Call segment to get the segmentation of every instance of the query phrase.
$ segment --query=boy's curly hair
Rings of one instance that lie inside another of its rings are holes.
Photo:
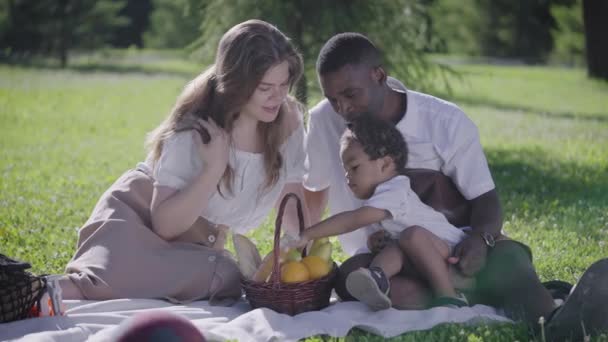
[[[393,159],[396,170],[400,175],[404,172],[407,161],[408,150],[407,145],[400,131],[391,123],[375,118],[370,114],[357,115],[357,118],[347,124],[347,128],[341,139],[341,146],[343,150],[350,141],[358,141],[362,146],[365,153],[373,160],[387,156],[389,156]]]

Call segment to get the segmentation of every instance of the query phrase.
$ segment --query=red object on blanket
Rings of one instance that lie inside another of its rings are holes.
[[[206,341],[201,332],[187,319],[181,316],[165,311],[151,311],[138,314],[128,319],[119,326],[116,336],[115,341],[120,342],[140,341],[145,342],[202,342]]]

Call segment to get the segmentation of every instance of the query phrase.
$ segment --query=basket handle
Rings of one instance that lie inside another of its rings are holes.
[[[280,243],[281,228],[285,207],[290,198],[295,199],[297,208],[298,221],[299,225],[299,231],[301,234],[304,230],[304,225],[303,212],[300,198],[294,193],[287,193],[281,201],[277,215],[275,223],[274,248],[273,249],[273,267],[271,279],[273,283],[280,283],[280,269],[279,265]],[[305,248],[303,251],[303,257],[305,254]]]

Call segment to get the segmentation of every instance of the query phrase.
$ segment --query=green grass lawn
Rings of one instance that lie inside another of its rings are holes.
[[[30,68],[0,65],[0,252],[31,262],[36,273],[60,273],[74,251],[78,227],[83,224],[102,192],[123,172],[145,158],[143,143],[146,134],[166,115],[185,82],[199,70],[197,65],[171,57],[159,58],[127,53],[119,62],[106,63],[103,55],[76,59],[72,69]],[[531,246],[541,280],[559,279],[574,282],[591,262],[608,255],[608,83],[588,80],[583,70],[562,69],[545,67],[519,67],[476,65],[455,65],[463,78],[452,80],[453,93],[448,94],[439,87],[438,93],[460,105],[478,125],[482,140],[504,207],[506,234]],[[428,331],[407,334],[394,339],[400,341],[525,341],[530,339],[521,325],[496,325],[472,327],[445,325]],[[265,253],[270,249],[272,226],[270,217],[263,227],[251,234]],[[372,335],[356,331],[344,340],[383,340]],[[335,259],[342,260],[346,257],[336,245]]]

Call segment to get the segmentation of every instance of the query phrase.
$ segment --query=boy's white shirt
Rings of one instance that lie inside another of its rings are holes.
[[[378,185],[371,197],[363,202],[361,206],[366,206],[388,211],[392,217],[365,228],[368,235],[377,231],[383,229],[389,232],[393,238],[398,238],[401,232],[411,226],[419,226],[426,229],[447,243],[452,248],[467,235],[460,229],[454,226],[448,222],[444,215],[425,204],[421,201],[416,193],[411,189],[409,177],[400,175]]]
[[[408,145],[409,150],[407,168],[424,168],[440,171],[452,179],[465,198],[472,199],[495,188],[480,142],[477,127],[456,105],[432,96],[406,89],[398,80],[388,77],[388,84],[395,90],[407,93],[408,103],[406,113],[402,119],[396,126],[403,135]],[[307,171],[304,180],[304,186],[311,191],[319,191],[329,187],[329,197],[328,202],[330,215],[359,208],[364,202],[354,197],[347,185],[339,153],[339,140],[346,127],[346,123],[342,117],[335,112],[328,101],[325,99],[310,110],[306,140],[307,157],[306,162]],[[370,230],[360,229],[349,233],[338,236],[344,251],[350,255],[366,251],[367,239]]]

